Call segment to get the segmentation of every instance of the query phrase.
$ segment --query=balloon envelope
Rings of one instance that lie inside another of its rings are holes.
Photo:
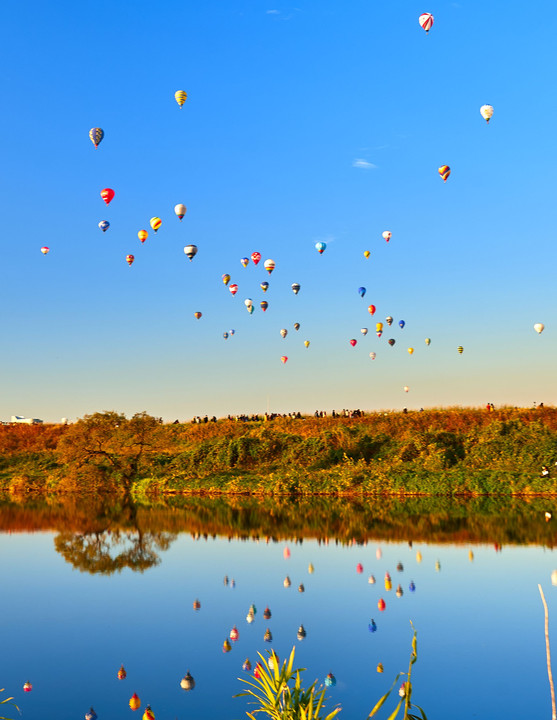
[[[315,247],[320,254],[321,254],[325,251],[326,247],[326,243],[322,242],[319,242],[315,244]]]
[[[156,232],[157,232],[160,227],[162,223],[162,221],[158,216],[157,218],[156,216],[151,218],[150,223],[151,226],[155,233]]]
[[[241,259],[241,263],[244,268],[249,264],[249,258],[245,257]]]
[[[389,242],[392,236],[392,232],[388,231],[384,231],[382,234],[382,237],[387,241],[385,242]]]
[[[270,275],[275,268],[275,263],[272,259],[267,259],[264,263],[264,267]]]
[[[49,247],[45,246],[44,245],[41,249],[41,253],[44,255],[48,254],[49,250]]]
[[[536,323],[535,325],[534,323],[534,328],[538,334],[542,334],[541,333],[544,329],[544,324],[542,323]]]
[[[184,247],[184,252],[191,262],[191,261],[198,251],[197,246],[193,245],[189,245]]]
[[[126,261],[130,267],[133,263],[135,258],[134,259],[134,255],[130,254],[129,253],[126,257]]]
[[[104,131],[99,127],[93,127],[89,132],[89,136],[91,140],[95,146],[96,149],[104,137]]]
[[[446,182],[451,173],[450,167],[446,165],[442,165],[438,170],[438,172],[442,178],[444,182]]]
[[[432,26],[434,22],[434,16],[430,13],[424,13],[419,16],[419,23],[422,28],[428,33]]]
[[[288,332],[287,330],[283,328],[283,329],[280,330],[280,334],[284,339],[287,336]]]
[[[425,339],[425,343],[428,347],[431,343],[431,339],[430,338],[427,338]]]
[[[104,220],[104,221],[99,222],[98,226],[104,233],[110,227],[110,223],[108,221]]]
[[[175,92],[175,99],[178,104],[181,108],[184,104],[187,98],[187,94],[185,91],[181,90]]]
[[[251,259],[255,266],[256,265],[257,265],[261,259],[261,255],[259,252],[255,252],[251,254]]]
[[[490,105],[483,105],[480,109],[480,113],[482,116],[486,121],[488,124],[494,112],[494,108]]]
[[[368,329],[366,328],[361,328],[361,332],[363,336],[367,335],[368,331]]]
[[[459,354],[462,354],[463,352],[463,348],[464,347],[460,346],[457,349]]]
[[[389,338],[388,343],[391,347],[394,346],[395,342],[395,340],[394,339],[390,339]]]
[[[229,291],[230,291],[232,295],[235,295],[237,293],[238,289],[238,285],[237,284],[233,284],[229,286]]]
[[[269,286],[269,283],[265,281],[260,284],[260,288],[264,291],[262,292],[266,292]]]
[[[293,283],[291,287],[294,294],[298,294],[299,291],[301,287],[299,283]]]
[[[142,243],[144,243],[148,236],[148,232],[145,230],[140,230],[138,233],[138,237]]]
[[[181,221],[185,215],[187,210],[185,205],[183,204],[177,204],[175,207],[175,213]]]
[[[373,361],[376,357],[376,353],[374,352],[370,352],[369,356]]]
[[[357,340],[356,339],[352,339],[349,341],[352,347],[353,347],[357,344]]]
[[[358,290],[359,295],[363,298],[365,296],[366,292],[366,288],[364,287],[359,287]]]
[[[376,307],[372,304],[368,306],[368,311],[370,315],[373,315],[376,311]]]
[[[398,321],[400,322],[398,323],[400,328],[403,329],[405,325],[405,321],[404,320],[400,320],[402,321]]]
[[[370,257],[370,252],[371,251],[367,250],[365,251],[364,252],[364,256],[366,259]]]
[[[281,356],[281,361],[284,365],[288,360],[288,357],[286,356]]]
[[[228,284],[230,280],[230,275],[228,274],[223,274],[222,276],[222,280],[225,285],[229,285]]]
[[[261,301],[260,304],[261,309],[265,312],[268,306],[268,302],[266,301]]]
[[[310,344],[310,341],[309,340],[305,340],[304,343],[305,347],[308,348]]]
[[[103,188],[105,189],[101,190],[100,194],[107,206],[115,196],[115,191],[110,188]]]

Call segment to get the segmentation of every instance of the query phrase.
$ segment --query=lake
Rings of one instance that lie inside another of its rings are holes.
[[[400,672],[408,669],[413,624],[418,633],[418,660],[413,671],[413,699],[432,719],[551,717],[545,650],[543,609],[537,585],[541,583],[549,606],[551,639],[557,626],[557,591],[550,579],[557,566],[557,504],[554,499],[498,499],[332,500],[175,499],[151,505],[113,504],[98,498],[60,504],[37,501],[0,504],[0,553],[2,573],[0,686],[16,699],[25,720],[79,720],[93,706],[100,720],[140,717],[149,703],[158,719],[244,718],[248,700],[232,697],[245,689],[239,679],[251,676],[241,668],[247,657],[254,667],[260,654],[273,649],[282,661],[296,647],[295,666],[304,667],[304,686],[333,674],[337,684],[327,689],[328,707],[342,705],[341,718],[364,718]],[[180,681],[189,669],[196,683],[192,691],[181,690]],[[239,632],[228,653],[222,647],[234,627]],[[142,707],[134,713],[127,704],[136,692]],[[380,716],[387,719],[398,698],[396,693]],[[116,678],[122,663],[128,675],[124,680]],[[32,692],[23,693],[24,682],[32,682]],[[249,623],[248,610],[253,604],[256,610]],[[300,624],[307,635],[298,640]],[[263,640],[268,629],[273,641]]]

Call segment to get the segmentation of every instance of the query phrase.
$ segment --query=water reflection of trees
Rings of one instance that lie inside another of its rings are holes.
[[[151,503],[71,496],[61,503],[38,500],[20,504],[12,502],[0,503],[0,531],[55,530],[55,546],[66,561],[85,572],[110,574],[126,568],[140,572],[154,566],[179,533],[187,532],[194,537],[223,537],[238,539],[262,539],[270,542],[283,540],[296,541],[311,540],[348,544],[374,541],[456,543],[490,543],[499,547],[509,544],[534,544],[555,548],[557,541],[556,521],[545,522],[545,512],[550,511],[557,519],[557,498],[467,498],[432,497],[410,498],[362,497],[356,500],[326,497],[297,498],[207,497],[181,496]]]

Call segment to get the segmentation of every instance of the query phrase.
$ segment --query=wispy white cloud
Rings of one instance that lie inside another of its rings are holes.
[[[355,167],[365,169],[376,169],[377,167],[376,165],[366,160],[361,158],[358,158],[353,161],[352,166]]]
[[[280,13],[280,11],[275,9],[271,9],[266,11],[266,14],[277,15],[281,14]]]

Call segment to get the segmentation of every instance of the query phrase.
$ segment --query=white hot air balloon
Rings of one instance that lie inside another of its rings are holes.
[[[482,116],[486,121],[488,124],[494,112],[494,108],[490,105],[483,105],[480,109],[480,113]]]
[[[533,325],[535,330],[538,334],[541,334],[545,327],[543,323],[537,323]]]
[[[368,329],[366,328],[361,328],[361,332],[363,336],[367,335],[368,331]]]
[[[382,233],[382,237],[387,241],[385,242],[389,242],[392,236],[392,232],[390,231],[385,231]]]

